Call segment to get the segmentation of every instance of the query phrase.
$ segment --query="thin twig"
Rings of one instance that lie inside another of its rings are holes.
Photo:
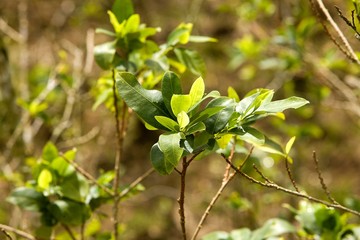
[[[8,232],[12,232],[17,235],[21,237],[25,238],[29,240],[36,240],[36,238],[32,235],[28,233],[18,229],[12,227],[7,225],[1,224],[0,223],[0,228],[3,232],[7,231]]]
[[[115,110],[115,116],[116,138],[116,149],[115,164],[114,169],[115,173],[113,189],[115,195],[114,199],[113,212],[113,227],[115,240],[119,240],[119,234],[118,227],[119,221],[118,217],[120,197],[119,189],[120,181],[120,165],[122,156],[123,141],[126,131],[126,119],[127,105],[123,101],[121,120],[121,124],[119,119],[120,115],[118,107],[118,98],[116,90],[115,70],[113,68],[112,72],[113,86],[113,103]]]
[[[4,229],[0,229],[0,230],[8,239],[12,240],[12,238],[10,234],[6,231]]]
[[[338,204],[334,198],[332,197],[330,192],[327,187],[323,178],[319,167],[319,163],[317,158],[316,153],[317,152],[313,151],[313,159],[315,166],[316,171],[318,175],[319,180],[321,184],[322,188],[326,194],[329,200],[334,204]]]
[[[106,192],[107,193],[112,196],[114,196],[114,192],[110,189],[103,185],[98,182],[92,175],[82,168],[75,162],[68,159],[62,154],[59,155],[63,158],[63,159],[74,167],[76,171],[82,175],[92,183],[96,185]]]
[[[225,188],[231,181],[234,177],[236,172],[230,173],[229,174],[228,168],[229,166],[231,170],[231,165],[228,164],[226,168],[223,180],[221,185],[217,192],[209,204],[201,218],[193,235],[191,239],[191,240],[195,240],[197,237],[204,223],[208,216],[209,216],[210,212],[221,195]],[[240,171],[244,165],[250,157],[254,148],[255,147],[252,147],[240,166],[238,168]],[[231,162],[234,155],[235,150],[233,147],[228,159]],[[234,145],[235,147],[235,142]]]
[[[297,192],[300,192],[295,180],[293,177],[292,173],[290,169],[288,160],[289,159],[285,158],[285,165],[288,176],[293,186]]]
[[[68,225],[67,225],[63,223],[61,224],[62,226],[68,234],[72,240],[77,240],[74,234]]]
[[[264,187],[274,189],[288,194],[306,199],[310,201],[320,203],[325,205],[329,207],[331,207],[347,212],[351,213],[359,217],[360,217],[360,212],[354,210],[346,207],[342,205],[334,203],[330,203],[326,201],[316,198],[301,192],[297,192],[283,187],[278,185],[275,183],[262,182],[258,180],[257,180],[243,172],[237,169],[237,167],[235,166],[230,162],[226,159],[225,159],[237,173],[244,177],[253,183],[257,184]]]
[[[356,63],[360,65],[360,61],[355,52],[352,48],[347,39],[342,32],[336,23],[333,19],[323,3],[322,0],[315,0],[317,3],[320,9],[325,16],[327,21],[328,21],[337,34],[341,40],[345,48],[344,50],[337,42],[330,32],[325,28],[326,32],[331,36],[331,38],[334,42],[345,55],[351,60]],[[314,0],[310,0],[311,3],[314,7]],[[321,18],[319,18],[323,25],[324,26],[323,22]],[[315,7],[312,8],[316,9]]]
[[[140,176],[134,181],[128,187],[122,191],[121,192],[119,196],[120,199],[124,198],[129,192],[133,189],[141,182],[146,178],[152,174],[156,170],[153,168],[151,168],[142,175]]]
[[[253,164],[253,167],[256,172],[261,176],[266,183],[268,183],[272,184],[273,182],[263,174],[255,164]]]
[[[16,42],[19,43],[23,41],[23,36],[18,32],[6,23],[4,19],[0,18],[0,31],[7,35],[9,37]]]
[[[187,169],[191,160],[187,161],[186,157],[183,157],[182,160],[181,182],[180,191],[180,195],[178,199],[179,208],[178,212],[180,217],[180,223],[182,231],[183,239],[184,240],[188,239],[187,238],[186,234],[185,215],[185,210],[184,206],[185,200],[185,187],[186,181],[185,181]]]

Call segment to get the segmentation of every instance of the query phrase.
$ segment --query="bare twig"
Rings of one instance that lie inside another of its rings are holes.
[[[220,187],[203,214],[201,219],[198,224],[196,229],[191,239],[191,240],[195,240],[197,237],[205,221],[209,215],[213,207],[221,195],[225,188],[231,181],[234,177],[236,172],[229,173],[228,168],[229,166],[231,170],[231,165],[228,164],[225,171],[224,177],[222,181],[222,183]],[[250,157],[254,148],[255,147],[252,147],[242,163],[238,168],[240,171],[244,165]],[[234,155],[235,150],[233,147],[229,157],[228,158],[229,162],[230,160],[231,162]]]
[[[74,234],[68,225],[67,225],[63,223],[61,224],[62,226],[68,234],[72,240],[77,240]]]
[[[59,155],[63,158],[63,159],[74,167],[76,171],[82,175],[92,183],[98,186],[99,187],[111,196],[114,196],[114,192],[110,189],[103,185],[99,183],[98,182],[92,175],[82,168],[75,162],[68,159],[62,154]]]
[[[334,204],[338,204],[334,198],[332,197],[330,192],[327,187],[323,178],[321,172],[319,168],[319,163],[317,158],[316,153],[317,152],[313,151],[313,159],[315,166],[316,171],[318,175],[319,180],[321,184],[322,188],[326,194],[329,200]]]
[[[151,168],[142,175],[140,176],[134,181],[128,187],[122,191],[121,192],[119,196],[120,199],[123,198],[134,188],[141,182],[146,178],[151,175],[155,171],[154,168]]]
[[[18,32],[6,23],[4,19],[0,18],[0,31],[7,35],[9,37],[14,41],[18,43],[22,42],[23,40],[23,36]]]
[[[344,46],[344,48],[338,43],[327,28],[320,16],[319,18],[320,21],[324,27],[325,30],[330,36],[333,41],[346,56],[351,60],[356,63],[360,65],[360,61],[349,43],[347,39],[342,32],[339,27],[333,19],[322,1],[323,0],[310,0],[310,2],[315,10],[316,12],[316,9],[314,1],[316,1],[322,13],[325,15],[327,22],[329,22],[332,27],[335,31],[337,35],[341,40]]]
[[[183,157],[182,160],[181,182],[180,191],[180,195],[178,199],[179,208],[178,213],[179,211],[181,229],[182,229],[183,240],[186,240],[187,238],[186,234],[185,215],[185,210],[184,206],[185,200],[185,187],[186,181],[185,181],[187,169],[189,165],[190,159],[189,162],[187,161],[186,157]]]
[[[0,229],[0,230],[8,239],[12,240],[12,238],[10,234],[3,229]]]
[[[36,240],[36,238],[32,235],[28,233],[18,229],[12,227],[7,225],[1,224],[0,223],[0,228],[5,234],[6,230],[8,232],[12,232],[17,235],[26,239],[31,240]]]
[[[278,185],[278,184],[271,182],[272,183],[267,182],[263,182],[256,179],[239,170],[236,166],[226,159],[225,159],[237,173],[244,177],[253,183],[257,184],[264,187],[274,189],[291,195],[306,199],[310,201],[320,203],[325,205],[329,207],[331,207],[347,212],[351,213],[359,217],[360,217],[360,212],[354,210],[346,207],[342,205],[335,203],[331,203],[311,196],[301,192],[297,192],[283,187]]]
[[[287,172],[289,178],[293,186],[297,192],[300,192],[295,180],[292,175],[289,165],[288,159],[286,157],[285,159],[285,165]]]
[[[121,123],[119,119],[120,115],[118,107],[118,98],[116,90],[115,70],[113,68],[112,72],[113,86],[113,97],[114,101],[113,103],[115,110],[115,116],[116,138],[116,149],[115,164],[114,169],[115,173],[113,189],[115,195],[114,199],[113,212],[113,227],[115,240],[119,240],[118,224],[119,222],[118,217],[120,197],[119,187],[120,183],[120,164],[122,156],[123,148],[123,140],[126,133],[126,117],[128,108],[123,100],[121,119]]]

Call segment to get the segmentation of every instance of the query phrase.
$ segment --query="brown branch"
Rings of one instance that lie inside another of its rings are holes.
[[[180,195],[178,199],[179,208],[178,212],[180,217],[180,223],[182,231],[183,239],[184,240],[188,239],[187,238],[186,234],[185,215],[185,210],[184,206],[185,200],[185,187],[186,181],[185,181],[187,169],[190,163],[194,157],[188,161],[187,161],[186,157],[183,157],[182,160],[181,182],[180,191]]]
[[[316,153],[317,152],[313,151],[313,159],[315,166],[316,171],[318,175],[319,180],[321,184],[322,188],[326,194],[329,200],[334,204],[338,204],[334,198],[332,197],[330,192],[327,187],[323,178],[321,172],[319,168],[319,163],[317,158]]]
[[[2,232],[4,232],[5,235],[11,239],[6,232],[12,232],[17,235],[26,239],[31,240],[36,240],[36,238],[32,235],[28,233],[18,229],[14,228],[13,227],[2,224],[0,224],[0,228]]]
[[[285,165],[288,176],[293,186],[297,192],[300,192],[295,180],[293,177],[293,176],[290,169],[288,160],[289,159],[285,158]]]
[[[234,172],[230,173],[228,169],[231,169],[231,165],[228,164],[225,171],[224,178],[223,177],[222,183],[220,187],[203,214],[191,239],[191,240],[195,240],[197,237],[205,221],[206,220],[215,204],[220,197],[225,188],[231,181],[234,177],[236,172]],[[244,165],[250,157],[254,148],[255,147],[252,147],[242,163],[238,168],[240,171]],[[228,159],[231,162],[234,155],[235,149],[234,147],[233,147]],[[233,146],[235,146],[235,142],[234,144]],[[223,157],[227,158],[224,156],[223,156]]]
[[[146,178],[152,174],[155,171],[154,168],[151,168],[142,175],[140,176],[134,181],[128,187],[122,191],[121,192],[119,196],[120,199],[124,198],[127,194],[141,182]]]
[[[63,158],[63,159],[74,167],[76,171],[82,175],[92,183],[96,185],[106,192],[107,193],[112,196],[114,196],[114,192],[110,189],[103,185],[98,182],[92,175],[82,168],[75,162],[68,159],[62,154],[59,155]]]
[[[63,223],[61,224],[62,226],[68,234],[72,240],[77,240],[74,234],[68,225],[67,225]]]
[[[329,207],[331,207],[347,212],[351,213],[359,217],[360,217],[360,212],[354,210],[346,207],[342,205],[335,203],[330,203],[326,201],[316,198],[301,192],[297,192],[283,187],[278,185],[278,184],[271,182],[272,183],[267,182],[263,182],[256,179],[252,177],[241,171],[229,161],[225,159],[237,173],[244,177],[253,183],[257,184],[264,187],[277,190],[288,194],[291,195],[306,199],[310,201],[320,203],[325,205]]]
[[[356,54],[349,43],[347,39],[342,32],[339,27],[333,19],[321,0],[310,0],[310,2],[313,8],[317,13],[318,17],[326,32],[327,32],[331,39],[340,50],[352,61],[360,65],[360,61]],[[327,22],[329,22],[332,27],[335,31],[337,35],[341,40],[344,46],[344,48],[339,44],[327,28],[324,22],[316,9],[314,1],[316,1],[322,13],[325,15]]]
[[[122,135],[122,131],[119,118],[118,99],[116,89],[115,69],[112,70],[113,88],[113,104],[115,111],[115,116],[116,138],[116,151],[114,171],[115,173],[113,189],[115,195],[113,209],[113,228],[115,240],[119,240],[119,236],[118,227],[119,221],[118,217],[119,207],[118,205],[120,200],[119,194],[120,176],[120,168],[122,149],[123,142]],[[125,119],[124,113],[122,117],[124,121],[124,117]],[[122,107],[125,108],[125,106]]]

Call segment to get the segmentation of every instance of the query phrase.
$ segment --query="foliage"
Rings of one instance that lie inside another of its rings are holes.
[[[281,147],[251,126],[254,122],[265,117],[278,114],[289,108],[299,108],[309,102],[299,97],[292,97],[282,100],[272,101],[274,91],[266,89],[257,89],[249,93],[241,100],[237,97],[236,92],[232,91],[233,97],[222,96],[216,91],[205,95],[205,85],[201,77],[196,80],[191,87],[189,94],[183,94],[179,77],[170,71],[163,75],[161,91],[144,89],[138,82],[135,76],[129,73],[120,72],[117,76],[117,90],[129,107],[133,109],[142,120],[153,128],[165,130],[164,134],[160,135],[159,140],[151,149],[151,160],[154,167],[160,174],[170,174],[177,165],[181,158],[191,154],[196,154],[206,150],[214,151],[220,147],[215,143],[227,139],[221,145],[226,146],[233,136],[250,143],[258,145],[271,152],[286,156]],[[209,101],[205,107],[200,106],[208,99]]]
[[[202,240],[246,240],[279,239],[284,239],[283,237],[290,233],[299,237],[309,239],[320,239],[324,240],[331,239],[359,239],[360,235],[360,226],[348,222],[348,214],[346,213],[341,215],[333,209],[317,203],[310,203],[307,201],[300,201],[298,210],[287,205],[288,208],[295,213],[295,218],[299,223],[300,225],[281,219],[276,218],[267,220],[260,228],[252,231],[247,228],[243,228],[234,230],[229,233],[222,231],[218,231],[210,233],[203,237]]]

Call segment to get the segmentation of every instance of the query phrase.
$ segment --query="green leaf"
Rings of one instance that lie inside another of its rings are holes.
[[[179,124],[177,122],[170,118],[163,116],[155,116],[155,119],[161,124],[169,130],[172,131],[176,132],[179,131]]]
[[[174,50],[175,54],[179,61],[187,67],[193,74],[201,76],[205,75],[206,68],[204,60],[201,57],[197,52],[192,50],[180,48],[175,48]]]
[[[94,54],[96,63],[103,69],[106,70],[110,69],[112,67],[112,63],[114,59],[116,51],[116,41],[111,41],[113,42],[108,42],[98,45],[97,44],[94,48]]]
[[[42,159],[46,161],[50,162],[56,158],[58,157],[58,151],[56,147],[52,142],[48,142],[43,149],[42,155]]]
[[[206,108],[219,107],[225,107],[217,113],[210,117],[205,120],[204,122],[206,126],[206,131],[207,131],[212,134],[218,133],[219,132],[224,129],[232,115],[235,109],[235,103],[234,99],[229,98],[225,97],[221,97],[213,100],[206,106]]]
[[[40,188],[44,189],[48,189],[53,179],[52,174],[48,169],[44,168],[40,173],[37,180],[37,184]]]
[[[202,122],[197,122],[197,123],[189,127],[188,128],[186,132],[186,136],[187,135],[193,134],[197,132],[204,131],[206,128],[205,124]]]
[[[65,177],[70,175],[74,173],[75,172],[75,168],[68,163],[63,157],[59,157],[57,158],[51,162],[50,167],[61,177]]]
[[[210,37],[206,36],[193,36],[193,35],[189,37],[189,42],[203,43],[206,42],[217,42],[217,39],[215,38]]]
[[[116,34],[115,33],[105,29],[99,28],[98,27],[95,31],[95,33],[99,34],[103,34],[111,37],[116,37]]]
[[[74,174],[64,177],[59,185],[62,196],[75,201],[80,202],[84,202],[89,191],[89,185],[87,181],[82,175],[74,173]]]
[[[190,121],[189,117],[186,112],[182,111],[177,115],[177,122],[179,123],[180,129],[184,129],[189,123]]]
[[[221,110],[225,108],[225,106],[218,106],[216,107],[212,107],[206,108],[203,110],[197,113],[193,116],[191,118],[191,123],[195,123],[203,121],[207,119],[221,111]]]
[[[240,99],[237,93],[234,88],[230,87],[228,87],[228,91],[226,92],[228,92],[228,96],[229,98],[233,98],[237,103],[238,101],[239,103]]]
[[[295,135],[294,137],[291,138],[287,143],[285,147],[285,153],[288,155],[296,139]]]
[[[163,100],[161,92],[156,90],[146,90],[139,84],[134,75],[126,72],[118,73],[117,72],[116,77],[117,83],[116,84],[118,92],[130,108],[134,110],[139,116],[143,120],[152,126],[159,129],[168,130],[155,119],[154,116],[163,116],[171,118],[171,117],[167,111]]]
[[[302,98],[293,96],[286,99],[270,102],[259,107],[256,111],[257,112],[263,112],[261,111],[272,113],[281,112],[287,109],[291,108],[296,109],[305,105],[309,103],[310,102]]]
[[[230,132],[232,133],[237,134],[240,139],[249,143],[254,144],[261,145],[265,144],[265,137],[262,133],[255,129],[250,127],[242,127],[241,129],[237,129],[233,131]]]
[[[266,221],[266,222],[262,227],[254,231],[252,236],[249,240],[261,240],[266,239],[272,237],[281,236],[282,234],[294,232],[296,231],[295,227],[288,222],[284,220],[276,218]]]
[[[234,230],[230,232],[230,236],[231,240],[247,240],[251,239],[251,237],[252,233],[250,229],[246,228],[244,228],[240,229]]]
[[[227,232],[221,231],[215,231],[217,232],[213,232],[206,235],[201,239],[204,240],[231,240],[233,239],[229,238],[229,234]]]
[[[191,107],[189,111],[192,111],[198,108],[199,105],[200,107],[200,104],[204,102],[206,99],[211,98],[219,98],[221,96],[219,92],[217,91],[211,91],[211,92],[207,94],[199,101],[194,105]]]
[[[184,95],[174,94],[171,99],[171,103],[170,101],[172,111],[175,116],[176,116],[181,112],[183,111],[187,113],[191,106],[191,99],[190,95]]]
[[[193,25],[190,23],[184,24],[186,23],[181,23],[179,26],[170,33],[167,39],[167,43],[169,46],[173,46],[177,44],[177,43],[186,44],[189,40],[190,34],[192,30]]]
[[[90,211],[89,207],[82,203],[75,202],[70,200],[55,200],[49,207],[49,209],[54,216],[55,216],[58,221],[67,225],[79,225],[85,222],[90,216]]]
[[[191,100],[191,107],[193,106],[202,99],[205,91],[205,87],[204,80],[201,78],[203,77],[200,77],[193,83],[189,93]]]
[[[156,171],[163,175],[167,175],[171,173],[174,168],[173,165],[166,161],[165,160],[163,152],[160,150],[159,145],[159,144],[157,143],[153,145],[150,152],[150,159],[153,166]]]
[[[124,29],[124,34],[130,33],[137,32],[140,24],[140,18],[139,14],[134,14],[130,16],[126,22]]]
[[[159,147],[162,152],[163,152],[164,156],[164,161],[171,164],[174,167],[172,168],[176,167],[182,155],[183,151],[183,150],[180,146],[181,134],[179,133],[174,133],[170,134],[164,134],[160,135],[158,143],[159,143]]]
[[[163,77],[162,79],[162,83],[161,90],[163,98],[164,103],[169,112],[172,112],[171,106],[170,101],[171,103],[171,99],[174,94],[182,94],[182,90],[180,80],[178,76],[175,73],[171,72],[166,72]]]
[[[125,20],[133,14],[134,12],[132,1],[133,0],[115,0],[113,5],[112,7],[112,11],[116,17],[119,22],[121,22]]]
[[[31,211],[39,211],[45,206],[48,201],[47,200],[43,195],[42,193],[36,191],[35,189],[26,187],[19,187],[12,191],[10,195],[7,199],[7,201],[15,205],[17,205],[21,208]]]
[[[122,32],[124,25],[125,22],[119,21],[113,12],[109,11],[107,11],[108,14],[110,19],[110,23],[111,23],[116,33],[118,34]]]

